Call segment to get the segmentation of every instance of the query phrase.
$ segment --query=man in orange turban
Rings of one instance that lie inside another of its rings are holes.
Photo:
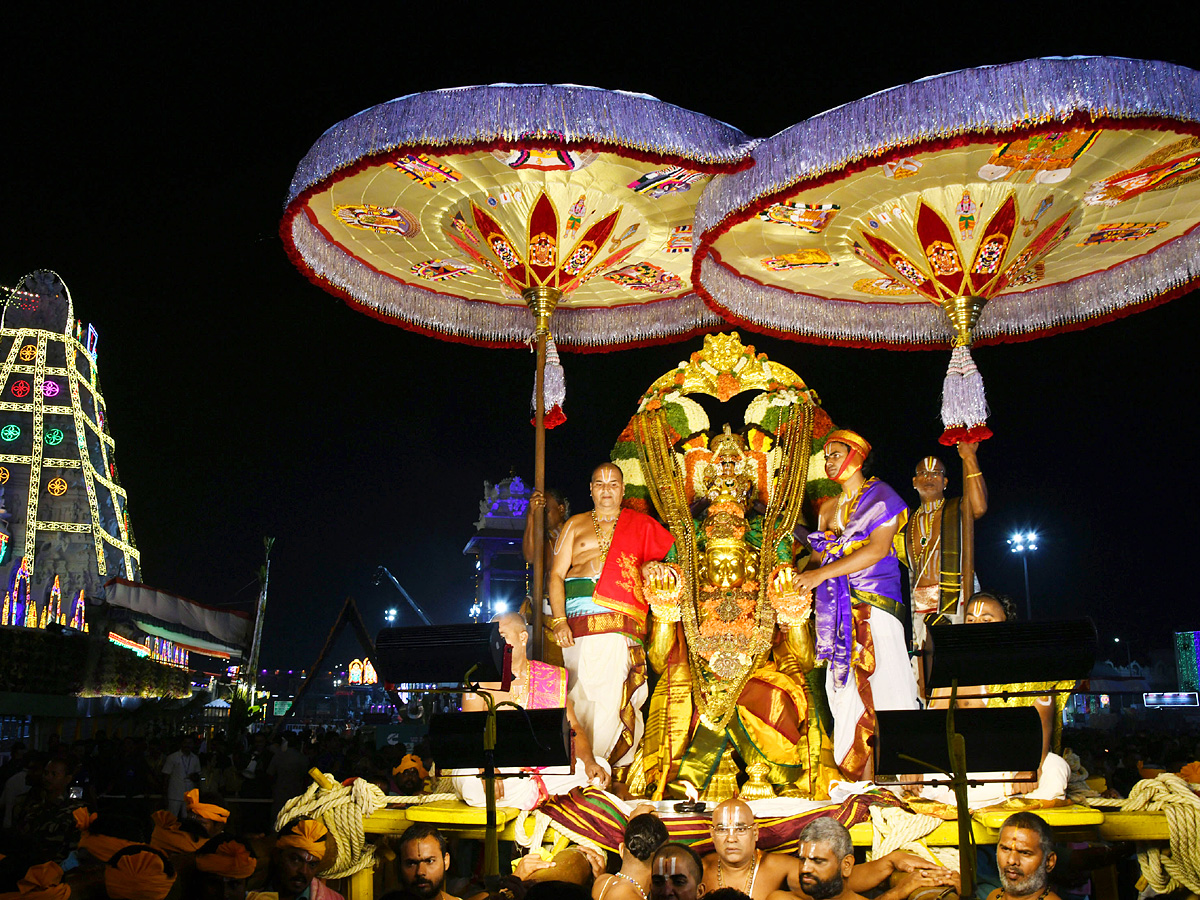
[[[90,812],[86,806],[73,810],[73,816],[80,833],[76,853],[77,858],[84,864],[89,859],[99,863],[107,863],[114,854],[124,848],[140,841],[131,840],[121,836],[110,834],[104,823],[100,823],[98,814]]]
[[[208,836],[214,836],[222,831],[229,818],[229,810],[213,803],[201,802],[199,789],[192,789],[185,794],[185,803],[189,816],[203,825]]]
[[[326,827],[318,820],[307,818],[298,818],[288,823],[278,833],[272,860],[272,873],[265,890],[278,892],[278,900],[343,900],[341,895],[327,887],[316,875],[323,861],[328,848]]]
[[[165,853],[194,853],[208,838],[207,829],[197,821],[191,820],[180,823],[168,810],[158,810],[151,816],[155,826],[150,839],[150,846]]]
[[[115,853],[105,868],[105,887],[109,900],[164,900],[176,880],[175,869],[163,853],[145,845],[132,845]]]
[[[247,880],[255,871],[257,863],[252,846],[243,840],[221,832],[211,839],[195,855],[197,889],[193,895],[200,900],[245,900]]]
[[[893,540],[907,522],[907,505],[892,488],[862,471],[872,448],[862,435],[840,428],[827,434],[824,444],[825,474],[840,486],[840,494],[821,503],[818,528],[807,537],[813,550],[808,569],[794,578],[794,587],[802,594],[812,591],[818,660],[827,660],[826,693],[834,721],[833,756],[843,776],[852,781],[871,779],[871,739],[875,731],[875,709],[917,709],[917,682],[909,664],[903,624],[906,615],[900,581],[900,566]]]
[[[68,900],[71,892],[69,886],[63,883],[63,870],[56,862],[46,862],[28,869],[25,876],[18,881],[18,891],[0,893],[0,900]]]

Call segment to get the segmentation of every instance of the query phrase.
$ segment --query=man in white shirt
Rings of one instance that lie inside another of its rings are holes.
[[[191,735],[184,735],[180,741],[180,749],[166,756],[163,766],[164,786],[163,790],[167,803],[167,809],[179,819],[183,818],[186,811],[185,795],[189,790],[199,787],[200,775],[200,764],[198,756],[193,752],[194,744]]]

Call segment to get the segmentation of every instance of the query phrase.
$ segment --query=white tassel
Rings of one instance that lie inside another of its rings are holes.
[[[941,416],[945,430],[941,439],[942,444],[954,444],[964,440],[981,440],[991,435],[985,424],[989,413],[982,377],[966,345],[953,348],[944,383]]]
[[[543,396],[544,424],[547,429],[551,429],[567,420],[562,408],[565,398],[565,373],[560,360],[553,337],[547,336],[546,356],[543,383]],[[536,412],[536,383],[530,407]]]

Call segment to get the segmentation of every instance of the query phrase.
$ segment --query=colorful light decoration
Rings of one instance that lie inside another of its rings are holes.
[[[114,632],[109,632],[108,637],[109,641],[117,645],[130,650],[139,656],[144,657],[149,655],[150,651],[146,646],[126,638]]]
[[[40,619],[40,627],[45,628],[49,624],[66,624],[66,619],[62,612],[61,605],[61,589],[59,576],[56,575],[51,588],[50,597],[43,610]]]
[[[24,277],[17,290],[8,294],[9,309],[35,310],[49,298],[66,299],[65,327],[61,332],[34,325],[0,328],[0,383],[10,387],[10,411],[24,417],[0,427],[0,440],[11,443],[22,437],[27,427],[32,437],[28,450],[7,453],[0,484],[9,473],[18,475],[16,482],[32,486],[25,509],[25,534],[12,536],[12,541],[27,559],[30,572],[36,573],[36,548],[45,544],[50,532],[91,534],[99,576],[115,574],[137,580],[140,556],[134,544],[126,513],[127,499],[111,464],[114,442],[106,430],[103,398],[97,386],[95,329],[74,318],[70,294],[56,274],[43,270]],[[49,498],[35,487],[45,483],[51,497],[71,498],[82,487],[89,511],[77,521],[64,521],[62,514],[39,515],[39,508]],[[81,478],[68,471],[45,482],[40,475],[43,467],[60,470],[80,469]],[[13,391],[19,380],[28,388],[19,398]]]
[[[81,589],[73,602],[73,613],[68,623],[69,627],[73,628],[84,633],[88,633],[88,628],[85,613],[85,604],[84,591]]]
[[[348,683],[354,685],[361,685],[363,682],[363,667],[360,660],[354,659],[349,663],[348,670]]]
[[[363,661],[363,685],[372,685],[378,683],[378,677],[371,661],[368,659]]]

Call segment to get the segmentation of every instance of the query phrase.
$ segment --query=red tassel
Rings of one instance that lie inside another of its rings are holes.
[[[546,430],[550,430],[565,422],[567,418],[559,405],[555,404],[552,408],[544,413],[543,423]],[[531,425],[536,425],[536,418],[531,419]]]
[[[971,427],[968,431],[963,441],[967,443],[978,443],[993,436],[992,430],[985,424],[978,424]]]
[[[955,426],[945,430],[939,439],[939,443],[946,446],[954,446],[966,439],[968,433],[966,429],[961,426]]]

